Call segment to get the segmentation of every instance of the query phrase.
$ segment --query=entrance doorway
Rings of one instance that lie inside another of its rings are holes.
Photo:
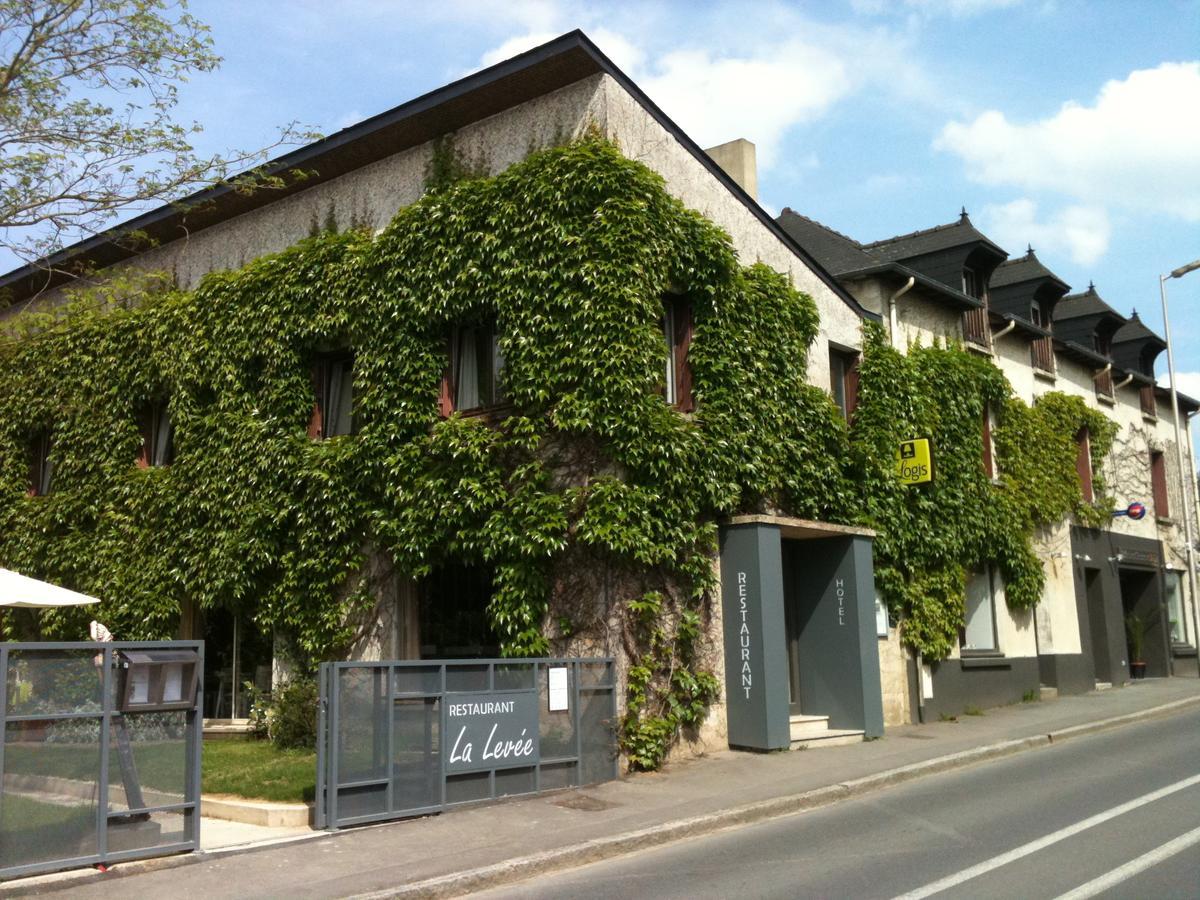
[[[1085,587],[1095,681],[1099,683],[1111,683],[1112,672],[1107,619],[1104,602],[1101,573],[1098,569],[1084,568]]]
[[[1158,575],[1155,571],[1122,567],[1119,571],[1122,608],[1126,630],[1127,659],[1130,663],[1134,661],[1129,637],[1131,620],[1135,616],[1139,621],[1143,636],[1142,661],[1146,662],[1146,674],[1151,677],[1164,677],[1168,675],[1168,649]]]
[[[500,642],[491,625],[488,608],[492,598],[494,574],[490,567],[465,565],[446,565],[432,571],[422,586],[419,613],[420,655],[422,659],[499,658]]]
[[[203,715],[208,719],[238,719],[249,717],[251,699],[244,688],[247,682],[260,691],[270,691],[272,678],[273,637],[241,616],[223,609],[199,611],[200,632],[205,642]]]

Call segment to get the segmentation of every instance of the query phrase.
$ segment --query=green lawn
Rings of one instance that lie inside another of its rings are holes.
[[[203,792],[207,794],[228,794],[247,798],[283,802],[311,802],[315,796],[316,752],[307,750],[277,750],[268,741],[234,740],[217,740],[204,742],[202,772]]]
[[[204,741],[202,756],[202,792],[210,794],[224,794],[278,802],[308,802],[315,797],[316,753],[308,750],[277,750],[267,741],[235,740]],[[8,746],[5,757],[5,771],[13,773],[25,773],[93,781],[98,777],[99,753],[95,745],[24,743]],[[182,793],[184,772],[184,748],[181,742],[142,743],[134,748],[140,783],[144,789]],[[120,784],[117,753],[111,755],[113,783]]]

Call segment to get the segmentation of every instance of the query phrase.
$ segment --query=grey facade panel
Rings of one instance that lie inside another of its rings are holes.
[[[937,720],[941,716],[961,716],[968,707],[985,708],[1021,702],[1029,691],[1038,692],[1040,684],[1039,661],[1038,657],[998,657],[990,660],[974,659],[947,659],[932,666],[934,696],[923,701],[923,716],[925,721]]]
[[[785,639],[780,529],[775,525],[750,524],[722,528],[720,549],[724,631],[728,738],[730,746],[760,750],[787,749],[790,745],[787,662]]]

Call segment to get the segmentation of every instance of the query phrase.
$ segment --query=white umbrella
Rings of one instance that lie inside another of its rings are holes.
[[[35,608],[51,608],[92,604],[100,601],[96,598],[28,577],[0,568],[0,607]]]

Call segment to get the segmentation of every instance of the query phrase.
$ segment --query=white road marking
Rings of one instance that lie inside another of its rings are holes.
[[[1087,900],[1160,863],[1200,842],[1200,827],[1178,837],[1154,850],[1139,857],[1060,896],[1057,900]]]
[[[980,876],[1126,813],[1200,783],[1200,775],[1196,775],[1129,801],[975,865],[899,896],[894,900],[920,900]]]

